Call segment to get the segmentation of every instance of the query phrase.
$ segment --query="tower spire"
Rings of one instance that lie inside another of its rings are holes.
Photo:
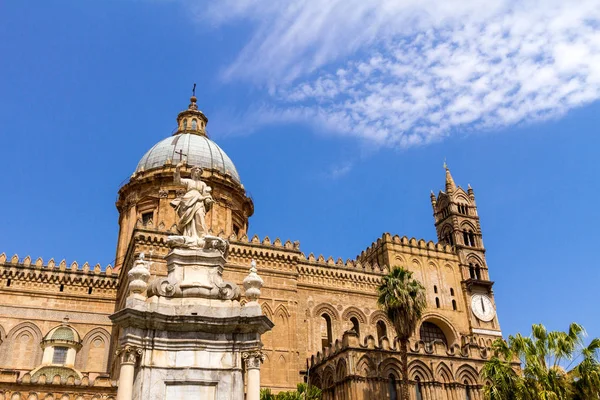
[[[445,175],[445,184],[446,192],[448,193],[456,189],[456,186],[451,174],[448,166],[445,160],[444,163],[444,168],[446,172]]]

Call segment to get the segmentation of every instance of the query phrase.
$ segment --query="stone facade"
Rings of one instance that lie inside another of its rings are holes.
[[[423,375],[422,383],[465,385],[459,368],[469,369],[469,385],[476,389],[482,384],[478,376],[490,342],[501,335],[485,253],[473,189],[457,187],[447,168],[444,191],[431,195],[437,238],[436,242],[385,233],[352,260],[303,253],[297,241],[248,236],[249,218],[255,209],[253,203],[234,173],[212,167],[210,161],[203,168],[202,180],[212,187],[215,203],[205,216],[209,233],[227,239],[230,244],[224,275],[241,287],[253,259],[264,283],[259,303],[264,313],[274,324],[273,330],[262,336],[264,361],[261,367],[261,385],[276,391],[292,389],[304,379],[310,359],[320,375],[320,386],[337,387],[340,374],[325,380],[328,364],[344,357],[355,360],[367,355],[375,372],[386,358],[396,358],[393,349],[393,327],[376,305],[376,290],[382,275],[395,265],[411,269],[426,289],[428,307],[411,343],[411,360],[425,364],[429,375]],[[117,243],[115,268],[61,263],[0,255],[0,382],[6,400],[18,392],[23,400],[34,392],[40,400],[50,393],[55,398],[109,398],[115,395],[120,366],[117,338],[122,332],[108,317],[124,308],[129,294],[129,272],[141,252],[150,264],[151,281],[169,274],[165,258],[170,250],[166,238],[175,232],[176,215],[169,203],[183,193],[173,181],[176,160],[168,159],[158,167],[151,169],[139,168],[119,191],[117,203],[120,229]],[[48,385],[55,377],[33,380],[30,373],[42,363],[41,339],[52,329],[66,321],[83,338],[73,366],[75,374],[60,378],[60,384]],[[188,109],[179,114],[176,135],[200,135],[208,140],[204,128],[208,120],[195,106],[195,97]],[[324,357],[347,330],[353,329],[358,333],[351,345],[335,350],[334,360]],[[451,370],[446,383],[437,372],[442,362]],[[182,176],[189,176],[192,165],[185,165],[185,156],[181,155],[183,161]],[[435,339],[444,343],[445,351],[430,342]],[[175,145],[173,153],[184,154],[194,149],[177,150]],[[192,131],[194,118],[203,122]]]

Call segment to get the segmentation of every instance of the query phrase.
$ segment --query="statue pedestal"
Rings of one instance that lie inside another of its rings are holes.
[[[260,336],[274,325],[263,313],[258,304],[241,307],[238,301],[189,298],[168,298],[155,296],[145,301],[134,297],[128,298],[124,309],[112,315],[111,319],[120,329],[119,347],[135,349],[139,355],[134,361],[136,373],[132,385],[132,400],[164,400],[187,399],[225,400],[244,400],[244,385],[242,364],[249,354],[259,352],[261,347]],[[120,380],[119,385],[128,383]]]
[[[175,248],[167,255],[168,277],[155,279],[147,289],[148,299],[140,294],[140,283],[130,289],[132,294],[127,298],[124,307],[109,317],[119,329],[118,353],[120,364],[119,390],[116,400],[166,400],[189,399],[224,400],[244,400],[244,389],[243,362],[248,370],[248,399],[258,399],[261,353],[261,334],[273,328],[273,323],[264,315],[258,302],[252,300],[242,307],[239,302],[240,291],[237,285],[224,281],[222,275],[227,249],[208,248],[201,249]],[[136,263],[137,270],[131,276],[146,276],[140,272],[146,264],[142,256]],[[260,287],[253,276],[245,285]]]

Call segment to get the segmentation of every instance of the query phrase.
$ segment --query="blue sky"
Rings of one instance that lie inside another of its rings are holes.
[[[500,320],[504,333],[528,332],[532,323],[542,322],[552,329],[565,329],[572,320],[583,324],[591,336],[600,336],[597,295],[600,265],[597,260],[599,209],[595,203],[599,197],[600,55],[600,6],[594,1],[579,0],[574,8],[549,0],[542,7],[529,0],[515,4],[501,0],[448,6],[438,0],[353,2],[271,2],[256,0],[208,2],[117,0],[101,2],[63,1],[4,2],[0,8],[0,127],[4,163],[0,252],[106,265],[113,262],[118,224],[114,204],[119,183],[127,179],[146,150],[173,131],[176,114],[187,106],[192,83],[197,81],[199,105],[209,118],[209,134],[231,157],[256,205],[249,233],[300,241],[303,252],[352,259],[385,232],[430,240],[436,238],[428,193],[443,189],[443,162],[446,158],[457,184],[475,189]]]

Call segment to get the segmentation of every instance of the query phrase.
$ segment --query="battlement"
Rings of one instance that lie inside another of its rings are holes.
[[[34,262],[29,255],[21,259],[16,253],[9,260],[5,253],[0,253],[0,278],[7,279],[40,280],[49,282],[70,284],[76,282],[81,285],[104,288],[116,288],[118,282],[117,275],[110,264],[103,269],[99,264],[92,266],[86,262],[80,266],[75,260],[68,266],[64,259],[57,264],[52,257],[46,264],[43,259],[38,257]]]
[[[433,251],[440,253],[454,254],[454,250],[452,246],[438,242],[426,241],[423,239],[409,238],[406,236],[392,235],[386,232],[384,234],[358,255],[356,257],[357,260],[364,260],[368,258],[385,244],[395,244],[410,248],[417,250]]]
[[[54,376],[46,376],[44,373],[34,378],[29,372],[22,375],[17,370],[0,370],[0,398],[14,398],[9,396],[19,395],[18,398],[22,398],[20,394],[24,392],[38,395],[34,398],[42,398],[49,390],[57,395],[65,393],[86,396],[81,398],[89,399],[93,398],[114,399],[117,392],[117,382],[111,379],[106,375],[92,375],[84,374],[81,378],[75,375],[65,376],[58,374]],[[51,385],[51,389],[47,386],[42,385]]]
[[[491,341],[478,343],[477,338],[464,336],[461,341],[462,345],[455,343],[447,345],[439,339],[432,342],[426,343],[422,340],[409,340],[408,356],[416,356],[420,354],[447,357],[459,359],[472,359],[486,361],[491,355]],[[338,339],[328,347],[318,352],[310,358],[310,368],[315,367],[348,350],[371,351],[398,352],[400,349],[400,344],[396,337],[392,342],[386,337],[382,337],[378,343],[372,335],[367,335],[361,343],[356,333],[352,331],[345,331],[342,340]]]

